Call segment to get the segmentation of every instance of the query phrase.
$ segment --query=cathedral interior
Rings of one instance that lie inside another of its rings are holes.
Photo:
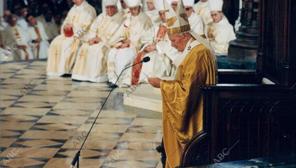
[[[83,144],[78,164],[83,168],[101,167],[162,168],[161,155],[156,149],[162,142],[163,133],[162,124],[162,104],[161,91],[146,84],[135,87],[110,89],[106,83],[84,82],[73,81],[69,78],[51,78],[46,75],[47,59],[23,60],[9,59],[2,53],[0,63],[0,167],[51,168],[71,167],[71,162]],[[228,55],[229,59],[218,67],[218,84],[201,87],[204,103],[203,130],[194,136],[186,146],[180,159],[180,167],[212,168],[223,167],[223,168],[256,166],[260,167],[296,167],[296,92],[296,23],[294,17],[296,13],[296,0],[224,0],[223,12],[235,29],[236,39],[229,43]],[[36,15],[46,8],[50,8],[61,16],[71,7],[71,0],[58,7],[54,6],[37,7],[44,1],[28,0],[28,6]],[[13,10],[17,0],[1,0],[0,16],[6,9]],[[102,11],[101,0],[88,0],[95,8],[98,14]],[[92,132],[88,135],[90,127]]]

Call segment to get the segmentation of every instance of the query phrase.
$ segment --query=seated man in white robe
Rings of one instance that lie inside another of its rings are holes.
[[[193,8],[194,4],[194,0],[182,0],[185,8],[185,12],[188,18],[189,23],[192,31],[198,35],[204,35],[204,31],[203,24],[201,17],[202,16],[197,15],[197,14],[194,10]]]
[[[117,0],[104,0],[105,9],[103,13],[99,15],[92,25],[87,35],[89,38],[88,42],[83,44],[79,50],[77,58],[72,74],[72,79],[80,81],[101,82],[105,82],[108,80],[107,75],[107,58],[108,52],[110,48],[109,40],[122,24],[124,19],[123,12],[118,12],[117,7]]]
[[[44,11],[46,12],[42,15],[38,17],[37,16],[37,20],[41,22],[43,25],[45,29],[45,31],[48,37],[48,41],[51,42],[55,37],[59,35],[58,25],[55,22],[53,17],[53,13],[49,10],[48,11]]]
[[[21,27],[24,31],[27,31],[28,30],[29,26],[28,22],[26,21],[26,17],[28,14],[28,8],[25,6],[21,6],[16,8],[18,14],[17,25]]]
[[[3,15],[1,19],[0,20],[1,20],[0,29],[3,31],[8,25],[8,17],[13,14],[11,12],[10,10],[4,10],[3,13]]]
[[[146,4],[146,9],[145,13],[149,16],[152,21],[152,22],[155,26],[159,24],[160,23],[160,19],[158,13],[158,11],[155,6],[154,1],[155,0],[144,0]]]
[[[208,0],[200,0],[194,5],[194,9],[196,13],[200,16],[201,16],[204,27],[204,33],[205,35],[208,25],[210,25],[212,22],[212,18],[210,12]]]
[[[96,16],[96,12],[94,8],[89,4],[88,4],[86,0],[73,0],[74,6],[69,10],[68,14],[63,23],[61,30],[61,34],[54,39],[50,45],[48,52],[47,73],[48,76],[61,76],[71,74],[79,47],[81,41],[85,40],[85,35]]]
[[[5,47],[10,49],[16,56],[16,60],[29,60],[34,59],[34,56],[31,48],[30,43],[32,39],[29,39],[27,33],[21,27],[17,25],[17,18],[15,15],[11,15],[9,16],[8,17],[8,25],[3,34],[3,42]]]
[[[136,58],[135,63],[141,61],[142,58],[149,56],[151,61],[140,66],[133,66],[132,79],[132,84],[135,85],[142,83],[148,83],[147,77],[170,78],[174,78],[175,72],[176,67],[174,63],[179,53],[176,49],[171,46],[171,43],[168,37],[167,31],[166,16],[171,15],[174,11],[166,1],[155,1],[155,5],[158,11],[159,17],[161,21],[158,25],[155,30],[154,38],[154,42],[150,45],[147,46],[146,50],[143,50],[142,56],[138,54]]]
[[[128,6],[130,11],[129,15],[117,32],[112,38],[111,43],[115,47],[109,52],[108,59],[108,79],[110,83],[110,87],[116,87],[116,82],[121,72],[125,67],[130,66],[133,62],[136,55],[139,51],[143,50],[146,45],[152,43],[153,39],[153,35],[154,31],[152,22],[150,18],[142,11],[141,6],[141,0],[126,0]],[[123,87],[131,85],[131,69],[129,68],[123,74],[120,79],[118,84]]]
[[[10,50],[5,47],[7,46],[4,46],[3,34],[3,30],[1,28],[0,33],[0,63],[7,61],[13,61],[14,59],[13,54]]]
[[[222,68],[222,63],[223,65],[225,61],[226,63],[228,59],[227,55],[228,55],[229,42],[235,39],[236,38],[233,27],[228,21],[227,19],[222,12],[223,0],[209,0],[209,5],[213,22],[213,24],[208,27],[208,29],[207,34],[206,34],[211,46],[214,50],[215,54],[217,57],[218,68]]]
[[[118,10],[123,12],[124,13],[124,17],[128,17],[127,16],[130,12],[128,7],[125,1],[126,0],[119,0],[117,4]]]
[[[48,48],[49,47],[48,38],[43,25],[41,22],[37,21],[35,17],[33,15],[29,14],[28,14],[26,18],[26,19],[29,24],[28,33],[30,37],[31,40],[32,38],[31,44],[32,42],[32,47],[35,58],[36,59],[45,59],[47,58],[47,54]]]
[[[176,12],[177,10],[177,8],[179,0],[168,0],[168,1],[171,5],[172,9]]]

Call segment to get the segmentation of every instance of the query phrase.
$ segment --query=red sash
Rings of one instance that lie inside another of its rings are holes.
[[[136,65],[132,67],[132,85],[138,85],[141,71],[142,67],[142,63],[137,65]],[[141,60],[142,62],[143,55],[144,57],[144,52],[139,52],[136,57],[134,61],[134,64],[139,63]]]

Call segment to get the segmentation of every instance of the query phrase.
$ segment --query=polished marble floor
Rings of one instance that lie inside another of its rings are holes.
[[[36,61],[34,62],[8,63],[0,64],[0,168],[5,167],[16,167],[37,168],[41,167],[52,168],[59,168],[70,167],[72,159],[86,136],[87,132],[95,118],[102,103],[108,94],[109,90],[105,84],[78,82],[74,82],[69,78],[63,78],[47,79],[45,72],[46,62],[42,61]],[[80,168],[96,168],[100,167],[107,168],[111,167],[130,168],[148,168],[161,167],[159,161],[160,155],[155,151],[155,147],[160,144],[162,135],[161,124],[161,113],[157,112],[136,110],[129,110],[123,106],[123,93],[119,90],[115,90],[112,94],[95,125],[81,153]]]

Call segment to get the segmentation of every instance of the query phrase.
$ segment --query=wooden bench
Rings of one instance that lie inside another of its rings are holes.
[[[202,87],[204,100],[204,131],[195,136],[192,140],[186,147],[181,160],[181,167],[191,166],[237,160],[242,160],[259,157],[271,156],[277,154],[288,154],[296,151],[296,90],[277,86],[268,86],[253,84],[220,84],[213,86]]]

